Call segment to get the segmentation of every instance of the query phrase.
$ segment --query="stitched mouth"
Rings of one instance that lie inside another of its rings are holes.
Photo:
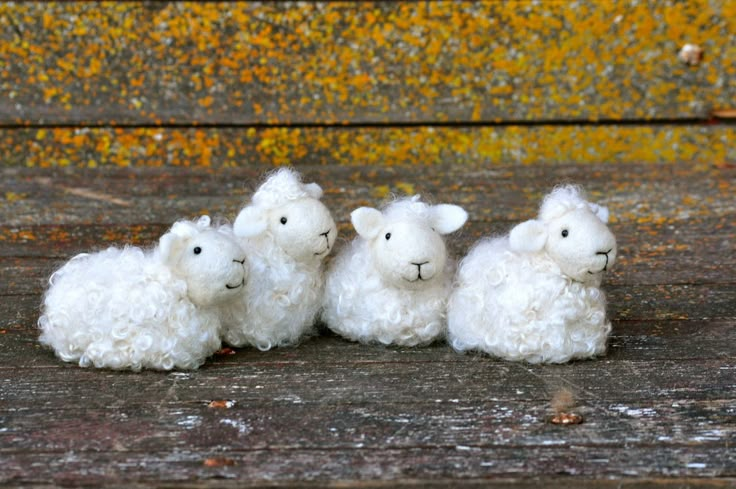
[[[603,268],[600,270],[596,272],[588,271],[589,274],[594,275],[592,274],[602,273],[606,271],[609,263],[609,253],[613,250],[611,249],[610,249],[606,252],[599,252],[595,254],[598,255],[602,255],[604,256],[606,260]]]
[[[314,253],[315,256],[319,256],[327,254],[330,250],[331,248],[328,235],[329,235],[329,231],[325,233],[323,233],[319,236],[324,236],[326,243],[326,247],[323,251]]]
[[[413,279],[409,279],[405,277],[402,277],[404,280],[410,283],[422,282],[427,281],[431,279],[431,277],[427,278],[428,277],[423,277],[420,272],[417,277]]]
[[[245,278],[243,278],[241,282],[242,283],[240,283],[236,285],[232,285],[226,284],[226,288],[229,290],[233,290],[241,287],[245,285]]]

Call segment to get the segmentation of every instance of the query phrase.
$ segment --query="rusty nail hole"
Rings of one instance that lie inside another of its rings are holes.
[[[562,425],[569,425],[580,424],[583,422],[583,418],[581,414],[571,412],[569,413],[565,412],[561,412],[554,415],[549,418],[549,422],[553,424]]]
[[[234,407],[238,403],[234,400],[212,400],[206,403],[209,408],[228,409]]]
[[[583,415],[572,411],[576,403],[574,394],[568,388],[560,388],[553,394],[550,405],[555,414],[549,417],[548,421],[553,424],[560,425],[573,425],[583,423]]]
[[[231,466],[235,465],[235,461],[231,459],[225,458],[208,458],[203,461],[203,465],[207,467],[216,467]]]
[[[695,66],[699,65],[703,58],[704,54],[703,49],[699,46],[695,44],[691,44],[687,43],[680,50],[678,54],[678,58],[684,63],[689,66]]]

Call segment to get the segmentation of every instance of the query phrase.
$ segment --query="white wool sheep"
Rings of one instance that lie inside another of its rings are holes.
[[[327,275],[323,320],[331,330],[351,340],[363,342],[412,346],[428,344],[446,333],[446,302],[451,289],[454,263],[448,256],[442,235],[456,231],[467,221],[467,213],[459,206],[446,204],[431,206],[420,201],[418,195],[392,202],[382,212],[376,209],[363,207],[352,212],[351,219],[358,236],[333,261]]]
[[[579,188],[569,185],[556,188],[544,199],[537,219],[526,221],[514,227],[507,237],[482,239],[462,261],[458,269],[456,283],[448,305],[449,342],[457,350],[479,350],[509,360],[522,360],[534,363],[562,363],[574,359],[587,358],[604,353],[611,325],[606,316],[604,293],[600,289],[603,273],[612,266],[616,258],[616,240],[607,226],[608,212],[606,208],[587,202]]]
[[[49,288],[45,294],[39,324],[41,331],[40,342],[52,348],[62,361],[77,362],[83,367],[139,370],[145,368],[166,370],[197,368],[220,347],[218,308],[228,301],[234,300],[246,284],[245,254],[228,229],[211,227],[208,215],[196,221],[179,221],[161,238],[157,247],[151,250],[128,246],[75,256],[51,276]]]
[[[271,174],[253,195],[252,202],[241,210],[234,223],[233,229],[247,255],[251,277],[249,285],[242,292],[239,300],[226,309],[222,319],[225,325],[223,338],[225,342],[236,347],[250,345],[264,351],[274,347],[294,345],[313,331],[322,300],[324,285],[323,261],[330,252],[337,238],[337,227],[327,207],[320,201],[323,191],[317,183],[302,184],[300,175],[292,169],[284,168]]]

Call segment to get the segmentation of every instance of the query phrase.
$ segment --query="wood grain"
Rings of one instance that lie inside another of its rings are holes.
[[[151,479],[170,482],[215,479],[246,479],[256,483],[304,481],[322,482],[343,480],[347,476],[360,480],[455,479],[458,485],[463,478],[511,478],[524,480],[532,477],[575,476],[579,478],[614,477],[626,468],[644,478],[658,478],[663,471],[671,477],[733,477],[733,453],[720,446],[703,448],[695,458],[687,447],[656,451],[650,449],[602,448],[583,447],[550,447],[507,449],[422,448],[385,450],[293,450],[282,452],[275,450],[260,450],[250,451],[192,450],[180,452],[94,452],[82,457],[73,454],[41,453],[35,456],[21,453],[7,455],[3,470],[6,481],[19,480],[41,483],[51,480],[58,484],[75,484],[98,485],[112,479],[122,482],[151,483]],[[206,464],[206,460],[214,460],[215,466]],[[265,478],[253,480],[256,474]]]
[[[376,358],[352,362],[343,360],[354,347],[347,346],[322,361],[304,361],[300,349],[293,350],[290,358],[280,361],[269,361],[269,355],[252,352],[230,361],[208,363],[197,372],[167,374],[147,372],[141,374],[84,369],[54,360],[53,354],[29,342],[15,350],[16,354],[29,354],[51,364],[44,368],[2,368],[3,398],[12,405],[52,408],[56,405],[54,394],[73,403],[68,407],[86,407],[168,400],[201,402],[208,399],[234,399],[243,403],[272,402],[323,404],[342,403],[378,403],[477,402],[498,398],[511,401],[532,400],[550,400],[556,386],[570,386],[579,399],[596,399],[614,403],[631,403],[654,399],[727,400],[736,383],[736,372],[731,358],[727,356],[688,360],[681,358],[648,360],[603,358],[569,365],[547,365],[537,366],[496,360],[483,355],[459,355],[442,345],[433,346],[436,360],[412,361],[410,355],[403,362],[402,351],[384,354],[397,357],[388,363]],[[317,339],[315,347],[327,340]]]
[[[512,166],[493,168],[467,168],[461,165],[446,164],[432,169],[402,166],[395,168],[365,166],[353,169],[315,166],[299,167],[306,181],[316,181],[325,188],[324,200],[338,221],[347,222],[350,211],[361,205],[378,206],[391,197],[419,193],[432,202],[451,202],[467,207],[473,221],[518,221],[534,217],[542,197],[558,183],[582,183],[592,199],[609,207],[612,223],[661,224],[710,217],[732,216],[736,209],[731,190],[736,181],[736,168],[707,165],[656,165],[628,164],[620,166],[601,163],[594,165],[559,164],[553,167],[534,167],[519,169]],[[18,226],[46,224],[73,224],[84,223],[117,224],[168,223],[191,214],[207,212],[231,218],[248,199],[270,167],[248,167],[214,170],[160,169],[156,168],[75,170],[2,169],[0,186],[0,224]]]
[[[49,408],[15,408],[4,415],[4,432],[0,434],[0,455],[33,451],[58,452],[73,450],[80,452],[111,451],[154,452],[162,445],[176,451],[186,451],[194,444],[203,451],[215,451],[226,442],[230,451],[315,449],[336,451],[357,448],[368,450],[411,449],[421,447],[518,448],[586,446],[590,448],[619,447],[621,439],[626,439],[631,449],[658,444],[666,450],[688,445],[715,446],[733,442],[736,434],[733,428],[716,433],[712,425],[726,425],[735,411],[728,401],[675,401],[668,399],[656,403],[638,402],[624,404],[585,399],[575,410],[584,416],[585,423],[573,429],[561,428],[547,421],[553,412],[546,401],[418,403],[371,404],[351,403],[332,404],[255,402],[237,403],[230,409],[209,408],[207,402],[180,401],[98,407],[90,404],[75,418],[49,416]],[[105,435],[91,438],[84,433],[88,429]]]

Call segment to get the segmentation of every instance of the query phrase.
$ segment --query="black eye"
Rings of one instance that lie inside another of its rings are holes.
[[[391,233],[386,233],[385,238],[386,240],[390,240],[391,236]]]
[[[287,222],[288,221],[286,217],[281,217],[280,222],[283,225],[285,225]]]
[[[561,233],[562,237],[564,238],[568,237],[569,233],[570,232],[566,229],[563,229]]]
[[[195,255],[199,255],[202,251],[202,248],[198,246],[194,248],[193,251]]]

